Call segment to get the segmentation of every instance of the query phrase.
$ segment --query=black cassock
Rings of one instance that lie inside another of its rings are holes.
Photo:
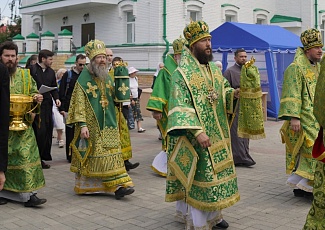
[[[53,130],[52,107],[53,105],[52,96],[54,100],[59,99],[59,97],[57,89],[48,92],[43,94],[43,101],[40,108],[40,114],[36,115],[33,123],[33,127],[35,134],[40,154],[41,160],[52,160],[51,151]],[[38,89],[42,86],[40,85],[45,85],[51,87],[57,87],[56,77],[53,69],[51,68],[42,69],[42,67],[37,63],[31,66],[30,72],[37,84]]]
[[[6,171],[8,160],[8,146],[9,124],[9,108],[10,104],[9,100],[10,96],[9,83],[9,76],[7,68],[2,64],[0,62],[0,171]]]

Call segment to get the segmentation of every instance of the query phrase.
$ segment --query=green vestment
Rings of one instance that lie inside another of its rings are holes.
[[[32,126],[30,125],[25,131],[9,131],[8,154],[8,167],[6,173],[6,181],[4,187],[5,190],[16,192],[31,192],[39,189],[45,186],[45,181],[41,164],[40,157],[36,140]],[[18,68],[10,80],[10,94],[22,94],[32,96],[38,93],[36,82],[34,80],[31,76],[28,69],[24,69]],[[29,114],[24,117],[30,119]]]
[[[121,143],[121,150],[123,158],[124,161],[132,158],[132,151],[131,140],[127,122],[124,116],[123,115],[122,110],[119,106],[117,116],[119,127],[119,131]],[[118,105],[121,106],[123,105]]]
[[[313,193],[314,197],[312,205],[310,210],[307,216],[306,222],[303,229],[306,230],[321,230],[325,229],[325,202],[324,204],[325,196],[325,164],[321,161],[317,161],[315,172],[314,180]],[[325,127],[325,112],[324,114],[325,108],[325,56],[323,56],[321,63],[321,68],[315,92],[314,105],[314,114],[321,127],[324,129]],[[325,136],[323,132],[323,145],[325,142]]]
[[[90,177],[101,178],[104,185],[107,191],[115,191],[116,187],[120,185],[125,187],[133,185],[131,179],[125,170],[123,157],[121,151],[121,146],[118,122],[118,111],[114,103],[114,90],[112,78],[108,76],[104,81],[92,76],[86,67],[80,75],[74,89],[71,100],[67,124],[75,124],[76,129],[74,138],[71,144],[73,152],[71,166],[70,170],[83,176]],[[80,139],[80,131],[83,126],[87,126],[89,130],[90,136],[88,140]],[[77,191],[75,187],[76,193],[82,193],[85,191]]]
[[[286,120],[281,129],[281,135],[286,147],[286,171],[289,175],[295,170],[296,174],[313,181],[316,163],[316,160],[312,158],[312,148],[315,140],[316,140],[319,129],[319,125],[313,113],[314,94],[317,80],[319,74],[320,66],[318,62],[314,67],[309,61],[302,48],[298,48],[293,62],[289,65],[284,74],[284,78],[282,90],[282,94],[280,104],[279,119]],[[292,117],[300,119],[301,129],[301,133],[294,133],[290,128],[290,120]]]
[[[170,202],[179,200],[183,200],[190,205],[200,210],[209,212],[223,209],[236,203],[239,199],[236,175],[231,150],[229,126],[227,120],[227,110],[232,110],[233,106],[233,90],[230,86],[229,82],[223,77],[219,69],[212,62],[207,65],[200,65],[197,59],[190,53],[189,49],[184,48],[180,64],[171,77],[171,89],[169,101],[169,108],[167,132],[168,132],[168,172],[166,186],[166,201]],[[205,132],[210,139],[211,147],[202,149],[195,137],[201,132]],[[176,163],[179,169],[171,168],[171,157]],[[188,184],[183,183],[184,177],[188,177]],[[197,159],[197,164],[193,165],[193,158]]]
[[[163,140],[163,149],[166,149],[167,122],[168,110],[168,103],[170,91],[170,80],[172,73],[177,69],[177,64],[172,56],[168,55],[166,59],[164,64],[164,68],[160,70],[158,75],[155,81],[154,87],[146,108],[151,111],[161,112],[162,116],[161,120],[157,121],[157,123],[162,134]]]

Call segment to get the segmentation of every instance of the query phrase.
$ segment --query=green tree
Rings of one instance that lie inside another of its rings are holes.
[[[2,33],[0,33],[0,43],[1,43],[8,40],[12,40],[13,37],[18,34],[21,34],[21,17],[19,16],[15,16],[14,23],[12,23],[9,25],[7,25],[6,31],[5,31]]]

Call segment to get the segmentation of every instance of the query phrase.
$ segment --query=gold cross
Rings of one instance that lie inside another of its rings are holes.
[[[315,73],[312,71],[308,69],[306,74],[305,75],[308,80],[314,80]]]
[[[218,94],[214,89],[209,89],[209,92],[207,97],[210,103],[213,104],[215,100],[217,100],[219,95]]]
[[[188,155],[184,154],[180,157],[180,164],[181,162],[184,167],[185,167],[190,163],[190,159]]]
[[[101,98],[100,102],[103,108],[107,107],[109,103],[106,97],[102,95]]]
[[[204,78],[198,74],[196,73],[194,73],[191,77],[191,79],[189,83],[191,84],[189,85],[194,85],[199,91],[202,87],[203,82],[204,84]]]
[[[121,85],[118,89],[118,91],[122,92],[123,95],[126,95],[126,93],[129,89],[130,88],[126,86],[125,83],[122,83],[122,87]]]
[[[97,85],[92,86],[91,82],[87,82],[87,86],[90,88],[85,91],[88,93],[92,93],[92,96],[95,98],[97,98],[97,95],[96,90],[98,89]]]

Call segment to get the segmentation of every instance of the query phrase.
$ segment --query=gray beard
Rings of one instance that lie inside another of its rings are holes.
[[[92,62],[90,63],[90,67],[89,69],[91,73],[95,75],[95,77],[96,77],[103,81],[106,80],[106,79],[108,75],[108,71],[109,71],[107,63],[106,65],[102,67],[98,65],[94,62]]]

